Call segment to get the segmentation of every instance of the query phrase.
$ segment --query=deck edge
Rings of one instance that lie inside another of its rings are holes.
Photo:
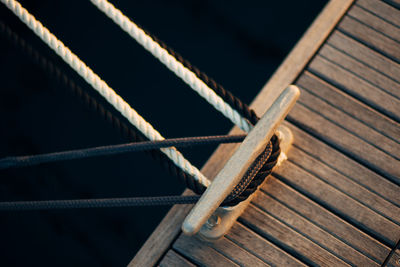
[[[256,97],[250,106],[259,114],[263,114],[272,104],[282,91],[295,80],[327,38],[354,1],[355,0],[331,0],[324,8],[298,42]],[[128,267],[137,266],[154,266],[166,252],[181,231],[180,227],[185,217],[191,209],[190,205],[172,207],[129,264]],[[234,145],[220,145],[203,167],[201,171],[209,177],[214,177],[223,164],[220,159],[219,164],[215,164],[216,160],[224,154],[231,154],[236,146]],[[271,90],[276,93],[267,99],[264,96]],[[190,194],[190,190],[185,190],[183,194]],[[237,131],[236,127],[231,131]]]

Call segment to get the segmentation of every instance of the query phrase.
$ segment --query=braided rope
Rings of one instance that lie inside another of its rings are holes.
[[[22,201],[0,202],[0,211],[12,211],[35,210],[71,209],[94,208],[107,208],[149,206],[176,205],[174,204],[195,204],[201,196],[180,196],[143,197],[112,198],[94,199],[84,199],[62,200],[53,200],[31,201]]]
[[[178,61],[191,71],[200,79],[210,87],[220,97],[237,111],[252,124],[255,125],[259,119],[257,115],[254,110],[250,108],[247,104],[243,103],[240,99],[235,96],[228,90],[214,80],[184,58],[165,43],[159,39],[140,25],[137,25],[148,35]]]
[[[212,105],[226,117],[232,121],[233,123],[246,132],[249,132],[252,127],[252,125],[235,110],[229,105],[219,96],[214,91],[194,73],[186,67],[166,50],[160,46],[160,44],[153,40],[145,31],[140,28],[118,9],[106,0],[90,0],[96,6],[118,25],[134,39],[155,57],[161,61],[165,66],[179,77],[195,91]]]
[[[23,52],[29,56],[41,67],[52,75],[70,90],[73,95],[77,97],[87,107],[92,111],[96,112],[116,129],[118,130],[120,134],[131,142],[144,142],[148,140],[133,126],[127,124],[105,107],[92,96],[78,85],[74,81],[56,65],[37,51],[28,43],[14,32],[0,20],[0,32],[5,33],[7,38],[14,44],[21,48]],[[155,150],[145,151],[151,155],[153,159],[163,165],[164,168],[172,175],[178,177],[183,184],[197,194],[204,192],[205,188],[202,184],[195,182],[195,179],[173,163],[167,156],[158,149]]]
[[[244,135],[225,135],[221,136],[212,136],[190,137],[167,139],[159,141],[149,141],[129,143],[94,147],[90,148],[70,150],[69,151],[55,152],[43,154],[22,156],[16,156],[0,158],[0,170],[5,169],[19,167],[32,166],[52,162],[72,160],[111,155],[142,151],[147,151],[160,148],[173,146],[178,147],[190,147],[202,145],[207,145],[227,143],[235,143],[242,142],[246,136]]]
[[[132,124],[137,128],[148,138],[153,141],[164,140],[160,133],[157,131],[146,121],[126,102],[110,87],[81,60],[67,47],[58,39],[32,15],[15,0],[0,0],[4,4],[39,37],[52,49],[69,65],[97,91]],[[174,148],[164,148],[159,149],[164,153],[180,168],[195,178],[197,182],[207,187],[211,183],[197,168],[190,164],[190,162],[184,158],[182,154]],[[218,103],[219,106],[223,104],[222,98]]]

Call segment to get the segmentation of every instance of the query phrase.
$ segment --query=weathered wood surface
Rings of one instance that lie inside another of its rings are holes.
[[[263,186],[258,194],[227,236],[215,243],[207,243],[196,238],[188,237],[173,229],[173,222],[179,228],[187,207],[175,217],[170,213],[161,226],[169,225],[169,251],[162,245],[166,255],[144,266],[154,265],[157,261],[164,266],[173,266],[186,260],[196,265],[207,266],[302,266],[306,265],[339,266],[380,266],[400,237],[400,19],[400,11],[396,6],[396,1],[357,0],[350,8],[339,23],[339,18],[322,12],[332,26],[311,26],[314,31],[322,31],[318,38],[316,32],[306,34],[304,38],[315,38],[311,46],[303,39],[274,75],[251,106],[261,115],[270,104],[270,100],[263,99],[267,90],[281,90],[291,83],[298,85],[302,92],[301,97],[284,124],[291,129],[295,137],[293,146],[288,155],[290,159],[276,170]],[[222,145],[203,169],[212,178],[235,150],[236,145]],[[331,1],[330,8],[339,3],[347,6],[340,8],[336,6],[334,10],[342,15],[351,2]],[[400,255],[398,250],[389,262],[388,266],[400,266]],[[147,250],[152,255],[159,255],[161,249]],[[156,239],[151,239],[147,244],[156,244]]]
[[[385,0],[385,2],[393,6],[394,7],[398,8],[399,10],[400,8],[400,0]]]
[[[398,249],[395,253],[390,259],[388,265],[389,266],[400,266],[400,249]],[[400,2],[399,3],[400,5]]]
[[[369,0],[360,0],[356,2],[356,6],[357,5],[374,14],[388,22],[400,27],[400,17],[396,15],[396,11],[395,8],[389,5],[384,3],[383,1]],[[395,0],[391,2],[396,2],[400,3],[400,0]]]
[[[342,32],[370,47],[375,49],[379,52],[398,63],[400,62],[400,47],[396,41],[379,32],[375,30],[355,19],[351,17],[346,16],[339,25],[338,29]]]
[[[187,267],[196,266],[189,261],[184,258],[172,250],[171,250],[167,252],[167,253],[163,258],[159,265],[161,267],[167,267],[171,266],[180,267]]]
[[[266,112],[239,146],[234,153],[214,179],[212,183],[203,194],[199,200],[189,213],[183,224],[182,229],[185,234],[190,235],[196,234],[206,222],[207,220],[222,203],[240,181],[252,164],[264,149],[274,134],[278,127],[295,104],[300,94],[299,89],[295,86],[288,86],[281,94],[273,104],[270,109]],[[225,230],[218,231],[221,235],[229,229],[231,224],[229,224],[230,219],[227,215],[228,218],[223,218],[220,227]],[[246,205],[244,202],[240,205]]]

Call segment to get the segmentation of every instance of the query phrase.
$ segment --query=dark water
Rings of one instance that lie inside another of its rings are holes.
[[[112,1],[123,11],[247,103],[252,100],[320,11],[326,1],[158,1]],[[0,3],[0,156],[35,154],[127,142],[125,137],[93,108],[84,99],[94,99],[114,116],[120,116],[7,9]],[[224,134],[232,127],[231,123],[198,96],[87,1],[47,1],[23,1],[23,5],[80,57],[147,120],[166,137],[179,137]],[[166,213],[168,207],[18,212],[0,212],[0,254],[2,266],[123,266],[127,264]],[[36,167],[0,171],[0,200],[36,200],[166,195],[179,194],[183,189],[179,182],[146,154],[139,153],[41,165]],[[183,149],[185,156],[197,166],[201,166],[216,147]]]

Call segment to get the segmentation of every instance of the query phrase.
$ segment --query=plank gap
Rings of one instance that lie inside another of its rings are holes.
[[[352,265],[369,265],[373,264],[373,260],[367,257],[344,242],[337,238],[328,231],[320,227],[310,220],[300,214],[284,203],[266,193],[263,192],[257,196],[253,202],[253,204],[285,225],[292,229],[317,245],[348,264]]]
[[[273,266],[279,265],[290,266],[305,266],[302,262],[292,256],[283,250],[282,250],[257,233],[241,224],[240,222],[236,222],[227,236],[228,239],[235,243],[239,246],[253,254],[265,262]]]
[[[331,227],[336,230],[339,222],[342,231],[339,232],[347,237],[346,238],[333,231],[319,221],[315,220],[310,220],[310,216],[303,215],[295,206],[291,206],[287,203],[280,199],[272,193],[263,187],[262,192],[281,203],[300,216],[313,223],[313,224],[327,232],[334,237],[347,245],[351,247],[363,255],[376,262],[381,264],[381,259],[378,259],[377,254],[374,255],[365,250],[364,243],[362,245],[358,244],[358,246],[351,242],[349,236],[344,233],[343,229],[349,230],[349,228],[354,228],[350,230],[352,234],[357,232],[361,233],[377,244],[379,244],[386,249],[381,251],[381,256],[390,249],[386,247],[378,241],[370,236],[362,232],[357,228],[349,224],[341,218],[336,215],[323,207],[318,203],[308,198],[300,192],[273,176],[274,181],[273,184],[279,184],[285,187],[287,191],[292,191],[291,193],[295,194],[297,198],[305,200],[308,204],[312,206],[315,212],[323,210],[323,214],[329,214],[330,219],[335,218],[334,223]],[[300,203],[295,203],[299,205],[305,204],[304,202]],[[332,223],[332,220],[329,220],[329,223]],[[317,213],[320,215],[321,213]]]
[[[297,80],[296,85],[304,89],[311,94],[320,98],[339,110],[358,121],[368,126],[389,139],[398,144],[400,144],[400,124],[392,120],[366,105],[350,95],[349,95],[319,78],[313,74],[307,71],[305,71],[301,77]]]
[[[382,150],[396,158],[399,159],[399,151],[395,150],[396,146],[400,145],[400,140],[394,140],[394,138],[386,135],[384,132],[379,132],[376,126],[367,124],[366,122],[361,120],[352,114],[333,104],[328,99],[324,98],[319,94],[315,93],[315,91],[311,89],[311,90],[298,84],[301,89],[304,90],[303,95],[307,93],[309,95],[313,97],[311,98],[317,99],[322,102],[327,106],[331,108],[343,116],[348,117],[353,123],[358,124],[363,128],[368,128],[368,131],[372,133],[376,138],[381,137],[383,140],[388,141],[389,144],[393,145],[393,147],[388,147],[387,148],[388,144],[382,144],[387,147],[380,147],[378,141],[373,139],[368,140],[368,136],[363,138],[362,133],[357,133],[357,131],[349,125],[345,123],[343,127],[347,127],[346,129],[355,135],[359,136],[359,138],[369,142],[380,150]],[[314,110],[307,101],[302,101],[303,104],[313,110]],[[330,120],[336,125],[340,124],[340,121],[336,121]],[[376,145],[371,143],[376,142]],[[392,153],[389,151],[392,150]],[[329,118],[326,119],[329,120]]]
[[[369,128],[369,132],[370,131],[384,140],[379,140],[380,142],[377,141],[371,140],[364,136],[361,135],[364,133],[358,133],[350,127],[346,125],[341,124],[339,121],[332,119],[324,114],[320,112],[318,108],[317,109],[305,101],[300,98],[299,103],[314,112],[318,114],[323,118],[352,135],[362,140],[383,153],[400,161],[399,155],[397,155],[400,150],[396,150],[392,148],[394,148],[400,144],[395,142],[391,143],[393,147],[388,146],[386,150],[384,147],[379,146],[381,142],[388,142],[392,140],[383,135],[378,132],[373,128],[357,120],[354,120],[353,123],[359,122],[361,124],[358,126],[364,126]],[[305,92],[302,94],[308,93],[311,95],[315,96],[315,100],[319,100],[326,104],[328,107],[332,107],[342,113],[342,111],[333,106],[328,102],[317,95],[314,94],[305,88],[301,87]],[[391,152],[387,149],[393,149]],[[353,118],[352,115],[348,117]]]
[[[361,6],[385,20],[389,22],[394,24],[400,28],[400,21],[399,10],[384,2],[385,1],[367,0],[358,0],[357,5]],[[397,1],[400,3],[400,1],[398,0]]]
[[[398,0],[383,0],[384,2],[393,7],[400,10],[400,1]]]
[[[361,43],[375,51],[392,60],[399,64],[400,64],[400,59],[393,55],[393,52],[387,52],[392,50],[387,46],[392,47],[396,45],[392,44],[385,44],[385,39],[393,41],[385,36],[371,28],[368,27],[354,19],[346,16],[342,22],[342,23],[338,25],[337,30],[342,33],[351,38]],[[377,44],[375,40],[371,43],[372,35],[367,38],[362,38],[363,36],[357,36],[360,32],[354,32],[355,27],[356,28],[360,26],[365,26],[357,30],[362,31],[366,34],[372,34],[381,43]],[[349,19],[352,24],[350,25],[343,24],[343,22],[349,22]],[[365,30],[369,30],[368,33],[365,32]],[[380,38],[379,36],[384,37],[384,38]],[[357,23],[359,25],[353,25]],[[347,26],[345,27],[341,25]]]
[[[172,250],[168,250],[168,252],[163,256],[161,261],[155,265],[162,267],[168,267],[172,266],[177,267],[190,267],[197,266],[186,258],[178,253],[177,251]]]
[[[399,123],[400,121],[400,100],[392,97],[369,82],[348,71],[341,66],[327,58],[320,55],[317,55],[313,62],[312,61],[306,70],[333,86],[339,89],[343,92],[355,98],[361,102],[385,116]],[[382,106],[382,102],[387,102],[387,105]]]
[[[390,174],[385,171],[385,170],[377,168],[366,160],[361,158],[357,155],[348,150],[344,149],[329,138],[321,134],[317,133],[310,128],[302,122],[297,120],[289,114],[289,115],[285,120],[294,125],[325,144],[338,151],[360,164],[390,181],[399,186],[400,182],[394,177]],[[307,107],[303,107],[307,109]]]
[[[400,218],[396,215],[400,214],[400,208],[392,203],[387,201],[364,186],[341,174],[332,168],[314,158],[306,152],[296,146],[289,155],[291,158],[290,162],[298,166],[327,184],[346,195],[350,198],[385,218],[400,226]]]
[[[376,12],[377,11],[372,8],[368,8],[368,6],[362,3],[359,2],[361,1],[357,1],[355,5],[363,10],[368,13],[375,16],[384,21],[400,29],[400,25],[398,25],[391,20],[386,18],[387,17],[382,16],[381,14]],[[380,3],[381,3],[385,5],[383,1],[376,1]],[[386,12],[388,11],[386,10],[385,10]],[[388,15],[387,13],[386,15]]]
[[[380,90],[399,100],[400,100],[400,94],[398,89],[400,88],[400,82],[393,79],[385,74],[370,67],[366,64],[342,51],[331,44],[327,43],[320,51],[318,55],[335,64],[375,87]],[[345,65],[349,65],[346,67]]]
[[[240,218],[240,222],[260,235],[272,243],[304,263],[313,266],[327,264],[325,265],[338,266],[347,265],[345,262],[313,242],[303,235],[275,218],[253,204],[248,207],[248,210]]]
[[[296,185],[284,177],[278,174],[273,173],[275,174],[273,175],[279,180],[287,185],[293,189],[301,193],[314,202],[315,202],[321,206],[325,209],[332,213],[336,216],[345,221],[354,227],[358,229],[372,238],[375,239],[381,243],[383,243],[385,246],[390,247],[391,245],[389,242],[372,231],[362,225],[358,224],[357,222],[353,221],[353,219],[345,214],[332,208],[331,208],[329,204],[325,203],[316,197]]]
[[[380,33],[390,39],[398,43],[399,43],[400,39],[400,29],[398,26],[388,22],[375,14],[370,12],[359,5],[355,5],[349,11],[347,15],[352,18],[369,27]]]
[[[372,171],[361,164],[360,164],[338,151],[292,124],[285,122],[283,123],[291,129],[295,137],[293,145],[297,147],[301,147],[302,151],[328,166],[340,174],[360,184],[371,191],[380,196],[397,207],[400,207],[400,195],[397,193],[400,191],[400,187],[388,180]],[[318,150],[313,148],[318,147]]]

